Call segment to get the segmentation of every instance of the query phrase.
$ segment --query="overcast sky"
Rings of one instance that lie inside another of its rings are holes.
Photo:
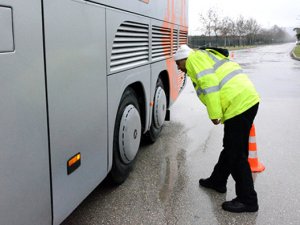
[[[277,25],[281,27],[300,27],[300,0],[249,0],[245,1],[241,0],[197,0],[189,0],[189,33],[192,35],[198,34],[196,29],[200,27],[199,16],[200,12],[205,15],[208,9],[212,8],[216,9],[219,13],[221,18],[227,16],[235,20],[241,14],[245,19],[254,18],[261,26],[265,28],[269,28],[274,25]]]

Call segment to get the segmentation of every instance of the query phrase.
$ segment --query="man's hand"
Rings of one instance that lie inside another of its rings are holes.
[[[216,125],[218,125],[220,122],[220,120],[218,119],[212,119],[211,121]]]

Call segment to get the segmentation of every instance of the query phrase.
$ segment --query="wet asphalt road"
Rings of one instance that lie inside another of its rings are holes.
[[[226,194],[221,194],[198,187],[198,180],[209,176],[217,160],[222,147],[223,125],[214,126],[207,116],[205,108],[197,98],[190,82],[172,107],[171,116],[171,121],[166,123],[160,138],[154,145],[141,147],[134,169],[125,183],[115,189],[104,182],[66,219],[63,225],[80,225],[107,224],[111,225],[140,224],[151,225],[168,224],[172,225],[207,224],[259,224],[263,225],[272,224],[300,224],[300,87],[300,61],[296,61],[290,58],[289,53],[294,46],[294,43],[236,51],[233,52],[233,59],[241,64],[255,85],[261,96],[261,102],[258,114],[255,121],[257,146],[259,160],[267,167],[263,173],[253,174],[255,181],[255,188],[258,194],[260,210],[256,213],[249,213],[235,214],[223,211],[221,205],[223,201],[230,200],[235,197],[234,181],[230,176]]]

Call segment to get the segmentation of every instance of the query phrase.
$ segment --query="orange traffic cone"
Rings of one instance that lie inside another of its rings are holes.
[[[234,52],[231,52],[231,59],[235,58],[234,57]]]
[[[252,172],[260,172],[264,171],[265,167],[265,166],[258,161],[257,151],[256,140],[255,131],[255,127],[253,123],[250,132],[249,139],[249,143],[248,147],[249,151],[248,161]]]

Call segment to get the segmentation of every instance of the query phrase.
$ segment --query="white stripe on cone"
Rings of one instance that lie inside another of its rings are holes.
[[[253,159],[257,158],[257,151],[249,151],[249,154],[248,158],[252,158]]]

